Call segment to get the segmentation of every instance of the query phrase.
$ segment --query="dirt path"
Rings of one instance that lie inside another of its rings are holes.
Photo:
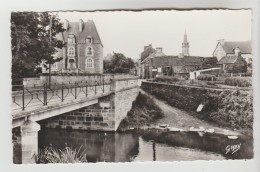
[[[204,127],[205,129],[209,128],[213,128],[217,133],[235,134],[239,134],[238,133],[227,129],[218,127],[215,125],[199,119],[190,115],[186,112],[178,109],[167,104],[164,101],[160,100],[159,100],[152,95],[148,93],[141,90],[141,93],[145,94],[153,99],[157,105],[161,108],[165,116],[165,117],[159,120],[159,123],[162,124],[168,124],[172,127],[174,127],[181,128],[185,130],[189,130],[190,127]]]

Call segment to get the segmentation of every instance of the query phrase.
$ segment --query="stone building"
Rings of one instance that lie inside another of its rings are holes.
[[[216,57],[208,57],[190,56],[189,51],[189,46],[190,46],[188,41],[186,32],[185,30],[184,39],[184,40],[182,44],[182,53],[178,56],[168,56],[163,53],[161,48],[160,47],[155,49],[152,48],[151,43],[149,46],[145,46],[143,51],[140,56],[141,56],[140,61],[140,77],[146,79],[150,79],[156,77],[156,75],[164,75],[182,77],[188,78],[189,77],[189,73],[193,71],[212,68],[217,67],[217,61]]]
[[[246,73],[247,71],[247,63],[245,59],[241,56],[240,52],[236,51],[234,55],[232,56],[225,56],[220,59],[217,64],[220,66],[224,73]]]
[[[232,42],[228,41],[224,41],[224,39],[221,39],[220,41],[219,39],[216,47],[213,53],[213,56],[216,57],[217,57],[218,61],[222,58],[226,56],[228,57],[230,56],[234,56],[235,54],[235,52],[240,52],[242,58],[243,57],[249,65],[250,64],[252,63],[252,54],[251,41],[238,41]]]
[[[210,57],[190,56],[181,57],[175,56],[159,56],[152,59],[152,64],[153,68],[158,70],[156,70],[156,74],[163,75],[181,77],[189,78],[189,73],[193,71],[199,70],[212,68],[217,66],[217,61],[216,57]]]
[[[58,49],[57,53],[52,56],[57,57],[62,57],[62,60],[52,65],[51,72],[72,73],[70,72],[77,73],[103,73],[103,45],[99,36],[97,29],[93,20],[89,20],[85,22],[81,19],[77,22],[70,22],[66,19],[64,25],[65,31],[57,35],[57,38],[67,45],[62,49]],[[47,72],[49,71],[44,71]]]
[[[145,46],[144,49],[144,50],[141,54],[141,63],[140,61],[141,69],[141,78],[150,79],[150,78],[154,78],[153,71],[152,59],[155,57],[161,56],[165,56],[164,52],[163,54],[163,49],[160,47],[155,48],[157,49],[152,48],[152,47],[151,43],[149,46]]]
[[[185,29],[184,40],[182,44],[182,51],[181,56],[189,56],[189,43],[187,37],[186,31]]]

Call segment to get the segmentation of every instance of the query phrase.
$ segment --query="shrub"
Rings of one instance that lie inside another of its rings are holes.
[[[179,78],[170,76],[161,76],[157,77],[153,80],[156,82],[160,82],[173,83],[178,81],[182,79]]]
[[[215,75],[207,74],[200,74],[197,78],[198,80],[211,81],[216,81],[216,76]]]
[[[35,155],[34,157],[37,164],[57,163],[80,163],[87,162],[86,157],[85,151],[84,151],[81,153],[80,147],[79,149],[75,148],[75,149],[66,146],[63,150],[53,148],[52,146],[47,146],[49,147],[45,147],[43,150],[39,150],[39,151],[38,155]]]
[[[230,78],[226,78],[224,82],[225,85],[235,86],[242,87],[247,87],[252,86],[251,79],[252,78],[246,77],[228,77]]]

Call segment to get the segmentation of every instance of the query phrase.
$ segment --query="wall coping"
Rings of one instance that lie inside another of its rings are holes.
[[[194,86],[184,85],[176,84],[162,83],[156,82],[146,81],[142,81],[145,83],[157,84],[162,85],[166,85],[177,86],[182,87],[195,88],[199,89],[214,90],[219,91],[230,90],[234,91],[235,90],[252,91],[254,89],[244,88],[233,88],[235,89],[227,88],[216,88],[204,87]]]
[[[119,81],[132,80],[138,80],[139,78],[137,75],[136,77],[124,78],[116,78],[118,79],[112,78],[111,80],[115,81]]]

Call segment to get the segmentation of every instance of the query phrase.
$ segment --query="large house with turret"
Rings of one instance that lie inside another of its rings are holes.
[[[97,29],[93,20],[89,20],[85,22],[81,19],[77,22],[70,22],[66,19],[64,25],[65,31],[57,35],[57,38],[67,45],[61,49],[58,49],[57,53],[52,56],[56,57],[62,57],[62,60],[53,64],[51,70],[52,72],[69,73],[103,73],[103,45],[99,36]],[[48,71],[44,70],[43,73]]]

